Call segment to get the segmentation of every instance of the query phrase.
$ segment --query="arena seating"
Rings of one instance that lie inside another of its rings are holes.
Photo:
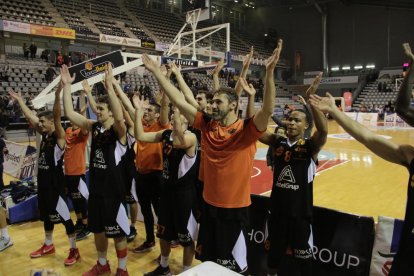
[[[43,6],[39,0],[2,0],[0,3],[0,13],[1,19],[28,23],[37,24],[43,25],[54,26],[56,23],[48,13],[44,6]]]
[[[358,108],[364,105],[368,106],[369,105],[373,105],[382,106],[386,105],[390,101],[395,101],[397,96],[398,92],[395,87],[395,83],[390,79],[382,80],[378,79],[373,82],[368,83],[355,101],[354,100],[353,107]],[[378,90],[378,86],[381,81],[387,85],[383,90],[384,92]]]

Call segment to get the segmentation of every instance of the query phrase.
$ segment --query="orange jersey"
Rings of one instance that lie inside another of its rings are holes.
[[[136,162],[136,167],[137,171],[143,174],[149,173],[155,171],[159,171],[163,170],[163,160],[162,143],[149,143],[137,141]],[[157,132],[164,129],[168,129],[170,127],[169,124],[163,125],[158,121],[148,126],[143,119],[143,124],[144,132]]]
[[[85,164],[85,147],[89,137],[89,133],[83,134],[80,128],[74,130],[70,126],[66,131],[65,139],[66,143],[64,155],[64,163],[65,175],[80,175],[85,174],[86,167]]]
[[[201,130],[204,143],[203,154],[203,173],[199,173],[204,176],[204,187],[203,196],[205,201],[209,204],[217,207],[226,208],[237,208],[246,207],[251,204],[250,195],[250,182],[253,165],[253,161],[256,150],[256,143],[263,132],[257,130],[252,119],[242,120],[238,120],[230,126],[220,126],[219,122],[213,120],[209,117],[198,111],[193,126]]]

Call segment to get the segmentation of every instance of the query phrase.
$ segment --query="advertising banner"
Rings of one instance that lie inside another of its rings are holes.
[[[133,47],[141,47],[141,40],[139,39],[130,38],[114,36],[110,35],[102,34],[100,34],[99,39],[100,42],[105,43],[111,44],[122,45]]]
[[[76,37],[75,32],[76,31],[72,29],[62,28],[53,27],[53,37],[56,37],[68,39],[75,39]]]
[[[52,37],[53,35],[53,27],[48,26],[36,25],[31,24],[30,27],[30,33],[33,35],[45,36],[49,36]]]
[[[4,154],[4,172],[16,178],[20,178],[20,170],[24,160],[25,154],[28,146],[5,140],[6,146],[8,150],[8,154]]]
[[[22,163],[21,165],[19,179],[24,179],[34,175],[35,171],[37,153],[35,148],[31,146],[28,146]]]
[[[161,60],[161,63],[164,64],[169,64],[173,62],[178,66],[178,65],[192,67],[196,67],[198,66],[198,62],[197,60],[185,59],[180,59],[172,57],[167,57],[163,56]]]
[[[321,83],[321,85],[326,84],[337,84],[354,83],[358,83],[358,76],[344,76],[340,77],[330,77],[322,78]],[[304,80],[304,84],[310,84],[312,83],[314,79],[312,78],[305,78]]]
[[[78,64],[68,68],[71,75],[76,74],[75,79],[72,85],[99,74],[105,72],[106,68],[109,61],[111,63],[113,68],[120,67],[118,66],[125,65],[120,51],[116,51],[95,58],[91,60]]]
[[[3,20],[3,30],[6,31],[20,33],[30,34],[30,24],[26,23],[17,22],[5,20]]]
[[[380,216],[378,219],[378,223],[376,228],[376,232],[371,264],[370,276],[388,276],[395,255],[396,255],[399,245],[400,238],[402,231],[403,225],[403,221],[396,219],[385,217]]]
[[[324,208],[314,207],[314,214],[312,227],[313,239],[313,275],[318,276],[367,276],[369,271],[375,231],[374,224],[374,219],[371,217],[363,217],[344,213]],[[250,224],[247,228],[248,263],[249,271],[252,275],[265,276],[267,268],[267,256],[264,243],[267,236],[266,229],[266,224],[268,211],[269,198],[263,196],[251,195],[252,203],[250,207]],[[279,269],[278,276],[285,276],[300,275],[298,268],[297,261],[290,256],[285,256],[283,264]]]

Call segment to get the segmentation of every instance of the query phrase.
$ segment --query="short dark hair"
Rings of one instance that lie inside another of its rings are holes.
[[[53,118],[53,112],[49,110],[47,110],[39,112],[37,116],[38,116],[38,118],[44,117],[49,120],[53,120],[54,116]]]
[[[310,115],[311,116],[306,110],[302,109],[295,109],[290,112],[299,112],[304,114],[305,116],[306,122],[308,123],[309,127],[311,126],[312,122],[310,119]]]
[[[106,95],[101,95],[98,97],[97,98],[97,103],[100,104],[106,104],[109,110],[110,110],[109,97],[109,96],[105,94]]]
[[[208,96],[206,95],[210,92],[209,91],[201,89],[202,90],[197,90],[196,94],[205,94],[206,98]]]
[[[224,94],[227,98],[229,102],[230,103],[236,101],[234,102],[238,103],[239,98],[237,94],[234,89],[230,88],[221,88],[215,92],[214,95],[218,94],[216,95]]]

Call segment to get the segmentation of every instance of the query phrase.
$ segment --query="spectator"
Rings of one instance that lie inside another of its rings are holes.
[[[32,61],[36,56],[37,51],[37,47],[33,41],[29,48],[31,56]]]
[[[46,62],[48,62],[49,58],[50,50],[48,49],[46,49],[42,51],[41,54],[40,58]]]
[[[58,55],[56,57],[56,66],[61,67],[64,63],[65,62],[64,57],[60,51],[58,51]]]
[[[7,61],[4,66],[1,74],[2,78],[4,81],[8,81],[9,75],[10,77],[11,70],[10,66]]]
[[[51,82],[54,78],[55,74],[56,76],[56,72],[53,68],[52,65],[49,64],[45,74],[45,79],[47,82]]]
[[[27,60],[29,57],[29,48],[25,42],[23,45],[23,50],[24,56]]]

